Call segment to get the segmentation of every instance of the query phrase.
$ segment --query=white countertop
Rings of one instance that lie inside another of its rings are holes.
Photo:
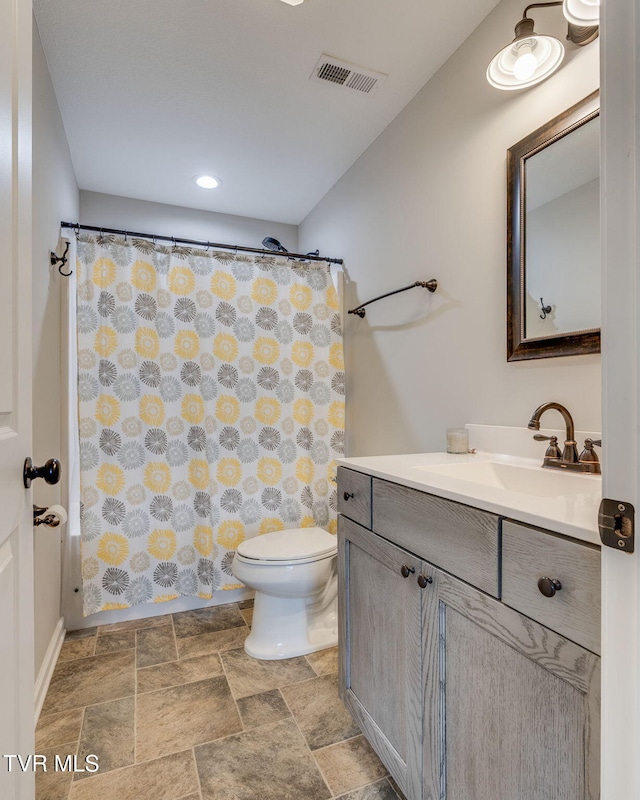
[[[484,452],[475,454],[453,455],[445,453],[431,453],[377,456],[339,459],[338,464],[370,475],[461,503],[597,545],[601,544],[597,525],[598,509],[602,494],[601,476],[568,474],[558,470],[544,469],[544,479],[548,488],[550,481],[554,491],[557,483],[557,495],[534,493],[519,489],[508,489],[498,485],[493,486],[429,471],[430,466],[491,462],[542,471],[541,460]]]

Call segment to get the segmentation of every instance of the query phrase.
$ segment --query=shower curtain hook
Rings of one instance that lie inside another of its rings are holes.
[[[79,236],[80,230],[80,226],[78,222],[75,227],[75,235],[77,239]]]
[[[208,253],[211,245],[210,241],[207,241],[206,245],[205,252]]]

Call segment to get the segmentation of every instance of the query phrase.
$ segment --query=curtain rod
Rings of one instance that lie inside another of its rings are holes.
[[[60,222],[62,228],[91,231],[103,234],[113,234],[127,237],[140,238],[172,242],[174,245],[178,243],[194,245],[204,248],[215,248],[254,253],[287,258],[295,258],[312,261],[321,261],[343,265],[343,259],[327,258],[319,256],[294,253],[279,253],[269,250],[243,246],[230,245],[200,240],[196,240],[122,230],[67,222]]]

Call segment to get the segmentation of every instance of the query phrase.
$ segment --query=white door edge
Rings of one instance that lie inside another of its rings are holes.
[[[605,2],[601,8],[602,233],[603,283],[603,496],[633,503],[638,510],[639,439],[638,420],[638,357],[640,350],[638,276],[638,171],[640,164],[638,145],[638,66],[640,35],[634,2]],[[640,627],[638,554],[628,555],[603,547],[602,558],[602,800],[633,800],[640,797],[640,711],[638,685]]]

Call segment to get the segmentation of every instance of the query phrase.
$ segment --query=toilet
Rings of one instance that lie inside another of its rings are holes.
[[[256,590],[251,631],[245,642],[245,652],[256,659],[273,660],[299,656],[336,645],[338,637],[337,622],[337,541],[335,536],[318,527],[312,527],[267,533],[247,540],[238,546],[232,565],[233,575],[248,587]]]

